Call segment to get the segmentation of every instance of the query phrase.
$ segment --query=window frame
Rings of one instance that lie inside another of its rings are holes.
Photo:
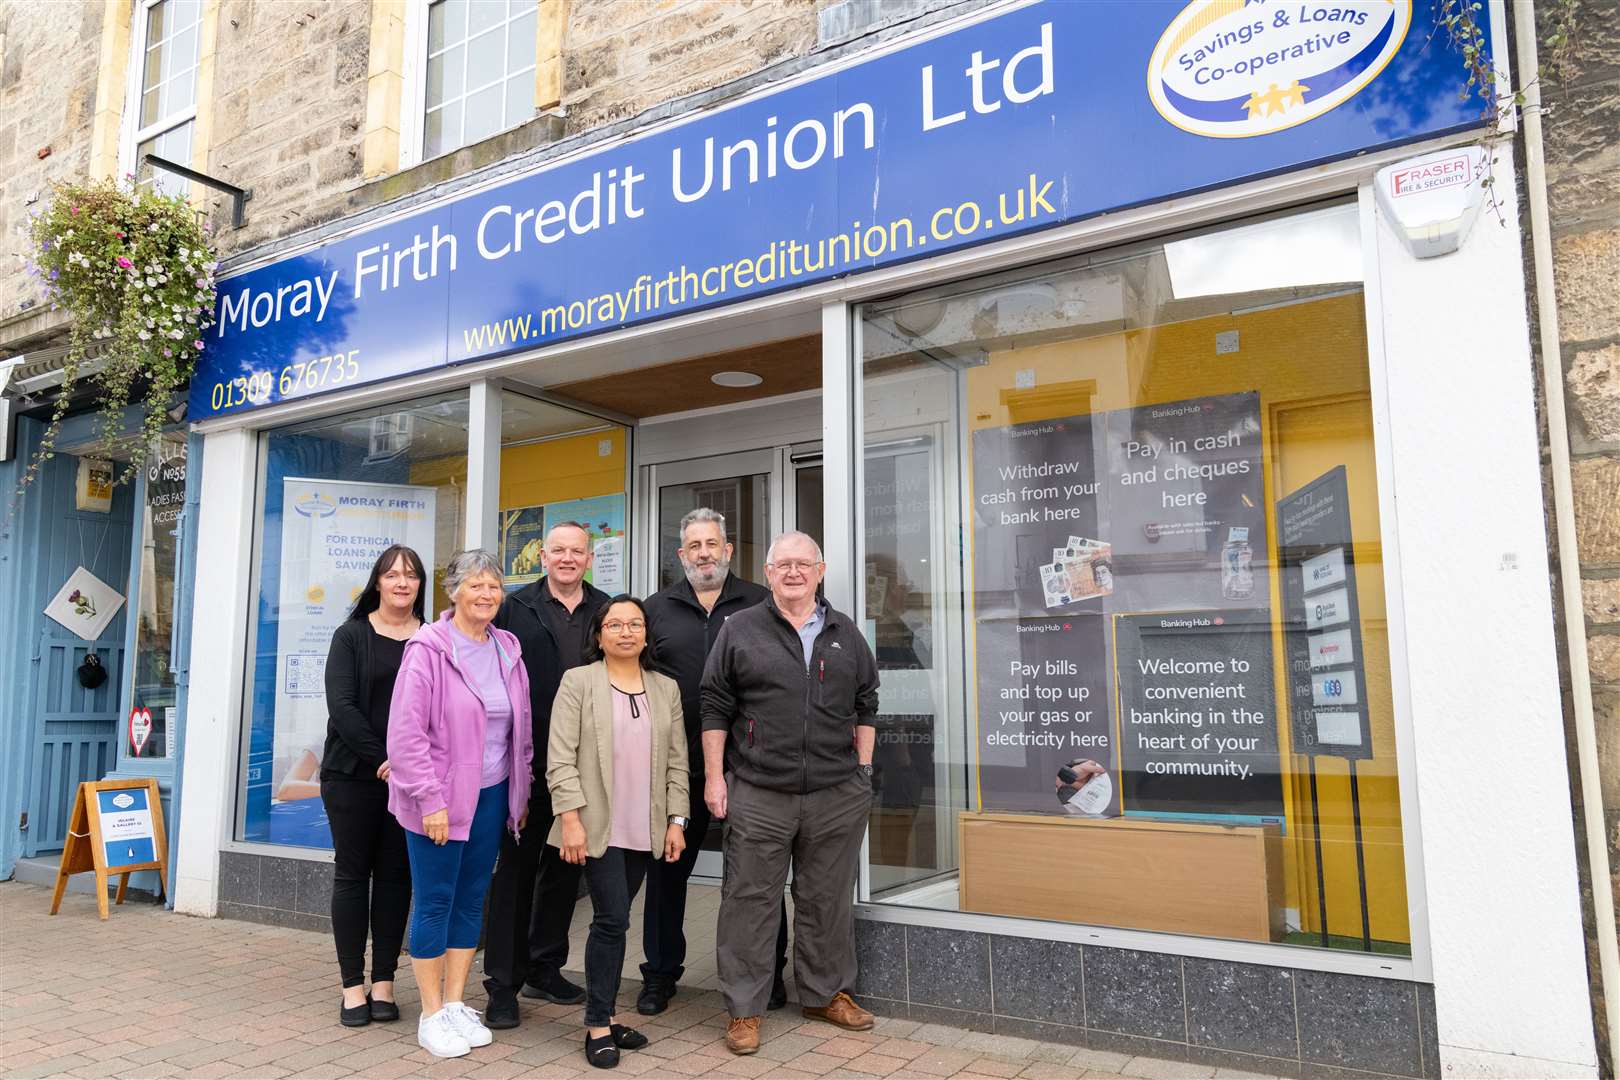
[[[198,20],[196,24],[197,55],[192,60],[193,93],[191,105],[145,126],[140,124],[145,58],[148,47],[147,32],[150,10],[169,0],[138,0],[132,5],[129,60],[127,69],[119,154],[119,175],[139,175],[140,162],[136,160],[137,149],[144,142],[161,137],[189,123],[194,125],[199,116],[198,95],[201,66],[201,41],[204,0],[198,0]],[[184,184],[187,198],[191,191],[191,181],[175,179]],[[189,166],[192,161],[177,162]],[[194,136],[192,154],[196,150]]]
[[[260,600],[268,525],[264,508],[268,492],[272,437],[289,432],[302,432],[341,420],[353,412],[371,411],[380,416],[443,401],[463,401],[468,409],[466,456],[469,484],[474,475],[487,475],[494,468],[494,486],[498,489],[498,453],[492,463],[484,449],[486,430],[474,407],[478,380],[426,393],[403,393],[359,410],[323,411],[317,414],[251,428],[251,483],[243,484],[249,541],[243,548],[249,571],[243,577],[246,589],[238,685],[233,696],[238,711],[235,731],[228,736],[233,748],[230,754],[232,772],[224,794],[220,851],[234,851],[319,862],[332,862],[333,848],[312,847],[276,839],[248,837],[249,794],[255,714],[254,695],[261,621],[253,606]],[[483,527],[469,505],[463,503],[464,525],[458,544],[464,547],[482,546],[474,531]],[[433,589],[433,566],[429,566],[425,588]]]
[[[1374,454],[1390,653],[1391,704],[1403,850],[1402,861],[1411,952],[1404,956],[1112,926],[907,905],[873,897],[870,834],[863,838],[855,898],[856,917],[872,921],[1128,949],[1154,953],[1419,982],[1433,980],[1429,900],[1422,858],[1426,850],[1420,814],[1412,699],[1407,660],[1403,572],[1397,536],[1387,371],[1373,191],[1364,180],[1350,189],[1326,190],[1308,198],[1268,206],[1230,197],[1223,212],[1202,220],[1164,222],[1131,229],[1124,236],[1077,242],[1002,262],[969,259],[938,274],[849,290],[823,308],[824,395],[842,394],[843,405],[824,405],[829,429],[827,506],[838,509],[840,537],[853,549],[848,566],[865,566],[865,496],[846,498],[832,487],[837,472],[852,496],[865,491],[866,404],[862,362],[863,309],[912,293],[948,293],[972,283],[1021,278],[1043,264],[1062,264],[1075,269],[1129,258],[1179,239],[1337,206],[1354,209],[1361,255],[1363,314],[1368,328],[1367,353]],[[829,572],[828,595],[854,611],[865,611],[865,574],[851,572],[836,584]],[[834,523],[829,515],[827,544],[834,543]],[[959,494],[965,502],[971,496],[959,480]]]
[[[431,6],[445,0],[410,0],[406,7],[404,30],[404,56],[401,71],[403,83],[400,106],[400,128],[399,169],[403,170],[456,152],[471,143],[463,141],[437,154],[428,155],[425,148],[427,103],[426,84],[428,65],[428,32]],[[497,128],[485,139],[512,130],[539,115],[537,109],[529,118]],[[538,65],[538,53],[529,68],[531,74]],[[501,83],[511,78],[512,72],[503,72]],[[509,14],[503,20],[509,22],[514,17]]]

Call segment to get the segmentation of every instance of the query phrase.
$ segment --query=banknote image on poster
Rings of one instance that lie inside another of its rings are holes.
[[[1083,612],[1072,616],[982,620],[975,627],[978,662],[979,760],[980,793],[984,810],[1116,816],[1120,803],[1109,775],[1114,766],[1113,739],[1106,695],[1106,620],[1101,614]],[[1078,787],[1073,780],[1087,771],[1076,766],[1089,760],[1106,772]],[[1110,797],[1096,805],[1090,801],[1105,789]]]
[[[1099,533],[1098,485],[1092,416],[1079,416],[982,430],[973,433],[974,570],[979,618],[1000,618],[1074,610],[1111,592],[1111,569],[1097,552],[1107,549],[1108,536]]]
[[[1283,811],[1270,618],[1245,612],[1189,611],[1183,612],[1118,615],[1114,619],[1118,698],[1118,744],[1125,813],[1185,817],[1239,824],[1282,823]]]
[[[1112,567],[1118,580],[1113,611],[1143,611],[1191,608],[1264,608],[1270,603],[1263,567],[1257,572],[1254,559],[1267,551],[1259,395],[1253,392],[1172,402],[1110,412],[1106,419],[1105,532],[1112,545]]]

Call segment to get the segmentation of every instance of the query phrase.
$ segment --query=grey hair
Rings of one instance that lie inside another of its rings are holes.
[[[712,523],[718,526],[720,531],[722,544],[728,541],[725,516],[709,507],[699,507],[685,514],[679,522],[678,536],[680,544],[684,547],[685,539],[685,534],[689,526],[698,523]]]
[[[493,575],[498,582],[503,582],[503,569],[500,560],[491,552],[481,549],[460,551],[452,556],[446,569],[445,590],[449,598],[453,601],[462,585],[471,578],[486,573]]]
[[[812,546],[815,552],[815,561],[819,563],[824,562],[822,550],[813,537],[802,531],[792,530],[780,534],[774,538],[767,553],[766,560],[767,564],[774,564],[776,550],[784,541],[798,539],[806,541]]]

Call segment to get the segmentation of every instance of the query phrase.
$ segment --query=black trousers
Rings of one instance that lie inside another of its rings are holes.
[[[647,871],[643,923],[643,941],[646,960],[641,966],[642,977],[652,985],[675,986],[684,974],[687,945],[684,929],[688,883],[711,822],[711,814],[699,793],[694,799],[687,834],[688,844],[677,862],[653,861]],[[781,980],[785,970],[788,940],[786,901],[783,897],[776,949],[775,978]],[[702,792],[702,776],[693,776],[691,791]]]
[[[546,845],[552,822],[549,799],[531,799],[527,823],[516,843],[506,830],[490,887],[485,930],[484,986],[492,996],[499,992],[516,992],[525,984],[558,972],[567,962],[569,945],[568,936],[583,868],[563,861],[557,848]]]
[[[335,863],[331,908],[332,929],[344,988],[364,985],[365,958],[368,935],[372,944],[372,981],[393,981],[403,943],[412,893],[405,832],[387,808],[388,785],[375,779],[322,779],[320,787],[333,838]]]
[[[624,959],[630,907],[652,862],[650,852],[608,847],[600,858],[588,858],[584,871],[593,906],[593,915],[585,951],[587,994],[584,1022],[587,1027],[608,1026],[614,1014]]]

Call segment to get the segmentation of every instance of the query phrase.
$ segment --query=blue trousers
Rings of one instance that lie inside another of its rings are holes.
[[[406,835],[415,905],[408,948],[413,959],[435,959],[448,949],[474,949],[478,946],[484,902],[508,814],[508,781],[481,790],[467,840],[436,845],[426,836],[407,830]]]

